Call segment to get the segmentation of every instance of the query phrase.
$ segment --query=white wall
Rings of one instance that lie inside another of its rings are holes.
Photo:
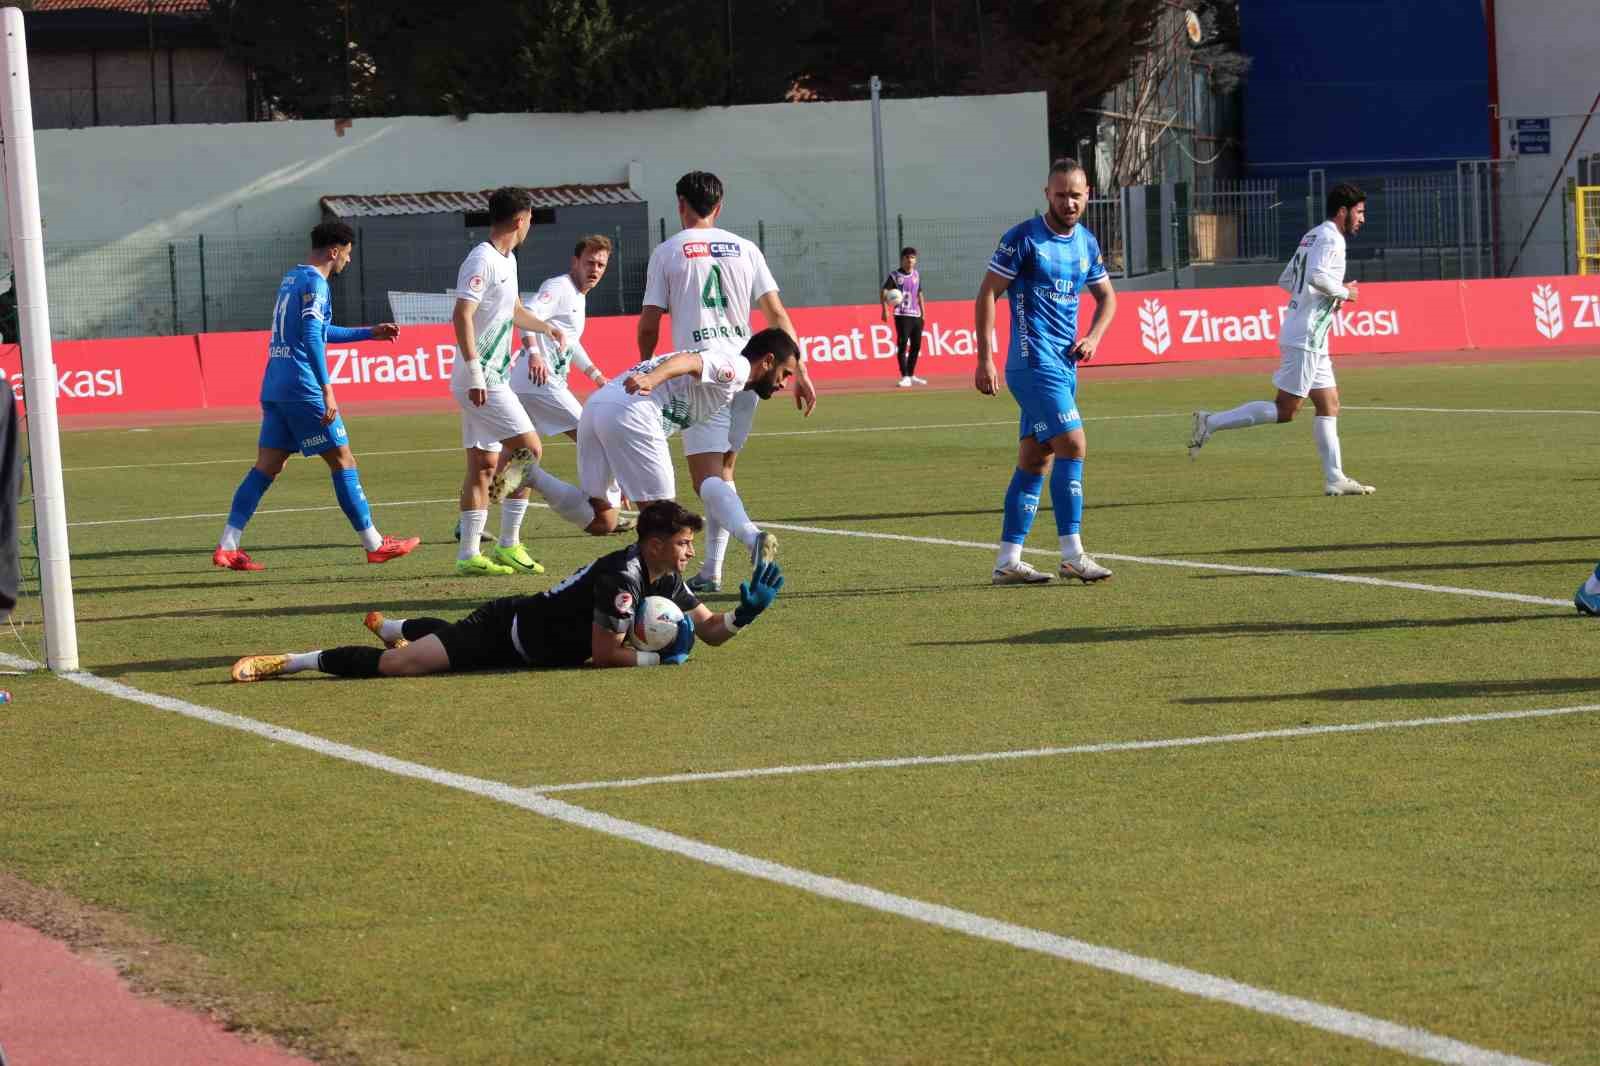
[[[320,196],[628,181],[648,200],[653,240],[658,216],[676,229],[673,186],[681,173],[698,168],[717,172],[728,189],[724,219],[741,227],[848,223],[871,228],[873,201],[870,104],[847,101],[624,113],[476,115],[465,121],[446,118],[359,119],[341,138],[330,121],[126,127],[39,131],[37,145],[46,242],[70,252],[52,271],[51,290],[56,335],[86,337],[112,331],[110,312],[85,298],[57,300],[63,286],[139,301],[140,332],[155,332],[172,317],[166,241],[181,237],[277,236],[301,239],[320,218]],[[1026,217],[1039,203],[1048,160],[1045,95],[1031,94],[884,101],[889,211],[912,218]],[[266,304],[283,264],[267,263],[262,299]]]
[[[1515,182],[1505,207],[1506,238],[1514,255],[1539,207],[1600,88],[1595,56],[1600,53],[1600,11],[1594,0],[1496,0],[1495,17],[1501,151],[1504,158],[1517,158]],[[1572,243],[1570,215],[1563,232],[1562,188],[1548,203],[1517,269],[1519,275],[1564,273],[1563,240]],[[1514,154],[1511,140],[1518,118],[1549,118],[1551,134],[1549,155]],[[1590,122],[1574,157],[1600,152],[1600,118]],[[1575,163],[1563,172],[1563,179],[1576,173]]]

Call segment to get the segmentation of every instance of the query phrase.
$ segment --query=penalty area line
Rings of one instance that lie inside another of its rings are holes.
[[[61,679],[101,694],[238,731],[386,773],[446,787],[517,807],[556,821],[815,896],[897,916],[974,938],[1060,959],[1196,997],[1241,1008],[1430,1061],[1461,1066],[1543,1066],[1536,1062],[1417,1028],[1252,985],[1148,957],[894,893],[767,860],[585,808],[502,782],[446,771],[170,697],[147,692],[82,671],[61,674]],[[0,664],[19,669],[40,669],[37,663],[0,652]]]

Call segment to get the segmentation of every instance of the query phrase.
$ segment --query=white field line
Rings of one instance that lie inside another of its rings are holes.
[[[1163,739],[1110,742],[1070,746],[928,756],[912,756],[689,773],[532,786],[532,791],[544,794],[578,791],[620,789],[656,785],[912,767],[955,765],[1079,755],[1158,750],[1348,734],[1566,716],[1600,711],[1600,703],[1570,707],[1299,727]]]
[[[63,675],[63,679],[100,693],[246,733],[380,771],[466,792],[533,812],[541,816],[739,874],[985,940],[1073,962],[1201,998],[1224,1003],[1435,1062],[1471,1066],[1541,1066],[1536,1062],[1379,1018],[1280,993],[1158,960],[787,866],[569,804],[501,782],[449,772],[165,696],[152,694],[81,671]],[[0,663],[17,668],[37,669],[39,664],[0,653]]]
[[[1341,404],[1342,410],[1414,413],[1520,415],[1545,416],[1591,416],[1600,415],[1600,411],[1573,409],[1505,409],[1459,408],[1372,405],[1355,405]]]
[[[1116,554],[1096,551],[1099,558],[1149,565],[1255,575],[1303,578],[1350,584],[1507,601],[1542,606],[1565,606],[1571,601],[1516,593],[1390,580],[1358,575],[1336,574],[1302,570]],[[803,533],[996,551],[997,543],[765,522],[762,528]],[[109,520],[71,521],[68,527],[85,527],[227,518],[227,512],[218,512]],[[455,497],[422,500],[387,501],[379,505],[385,508],[444,504],[457,501]],[[290,514],[339,510],[336,504],[310,507],[260,510],[256,514]],[[1028,554],[1052,557],[1058,553],[1045,549],[1023,549]],[[548,504],[533,504],[537,507],[548,508]]]

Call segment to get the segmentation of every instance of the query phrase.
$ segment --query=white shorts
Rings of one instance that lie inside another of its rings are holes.
[[[523,389],[513,389],[514,393],[532,420],[537,431],[541,437],[550,437],[576,429],[583,406],[568,388],[530,385]]]
[[[1314,389],[1334,388],[1336,384],[1331,359],[1327,352],[1317,353],[1297,348],[1286,347],[1281,349],[1282,364],[1271,380],[1282,391],[1304,398]]]
[[[760,397],[754,390],[744,390],[737,394],[731,402],[706,422],[689,426],[682,432],[685,455],[709,453],[723,454],[730,451],[741,451],[750,434]]]
[[[493,453],[501,451],[501,441],[534,431],[534,426],[527,412],[509,387],[503,384],[489,387],[484,405],[478,408],[472,405],[465,390],[459,391],[452,389],[452,395],[462,409],[462,445]]]
[[[675,473],[659,406],[646,398],[629,398],[617,403],[597,393],[583,408],[577,429],[579,487],[591,499],[607,499],[614,480],[628,497],[636,503],[675,498]]]

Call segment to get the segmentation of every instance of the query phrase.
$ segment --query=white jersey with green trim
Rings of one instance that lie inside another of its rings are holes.
[[[531,334],[549,370],[547,384],[565,389],[576,346],[580,344],[586,317],[586,297],[573,283],[569,274],[564,273],[545,280],[537,293],[525,305],[535,316],[562,330],[565,345],[558,352],[554,343],[544,334]],[[535,390],[524,369],[511,377],[513,389],[517,391]]]
[[[779,290],[758,245],[723,229],[703,227],[682,230],[656,247],[649,259],[643,304],[663,309],[669,315],[674,350],[717,348],[741,352],[750,335],[750,310],[763,295]]]
[[[516,260],[514,255],[503,255],[487,241],[473,248],[462,263],[453,296],[476,303],[472,321],[478,356],[487,386],[503,385],[507,381],[513,359],[513,313],[519,299]],[[469,386],[465,360],[458,357],[452,372],[451,385],[453,389],[466,390]]]
[[[669,436],[681,429],[705,423],[724,409],[743,391],[751,373],[751,365],[744,355],[724,349],[702,349],[685,353],[675,352],[665,353],[639,363],[613,378],[594,395],[590,403],[652,403],[660,409],[663,434]],[[669,379],[643,396],[626,392],[626,381],[630,376],[648,374],[670,358],[680,354],[695,354],[701,357],[703,370],[697,375],[685,374]]]
[[[1328,220],[1306,233],[1277,283],[1291,296],[1281,322],[1279,346],[1323,354],[1327,352],[1329,331],[1340,303],[1350,295],[1344,283],[1346,242],[1343,234],[1332,220]]]

